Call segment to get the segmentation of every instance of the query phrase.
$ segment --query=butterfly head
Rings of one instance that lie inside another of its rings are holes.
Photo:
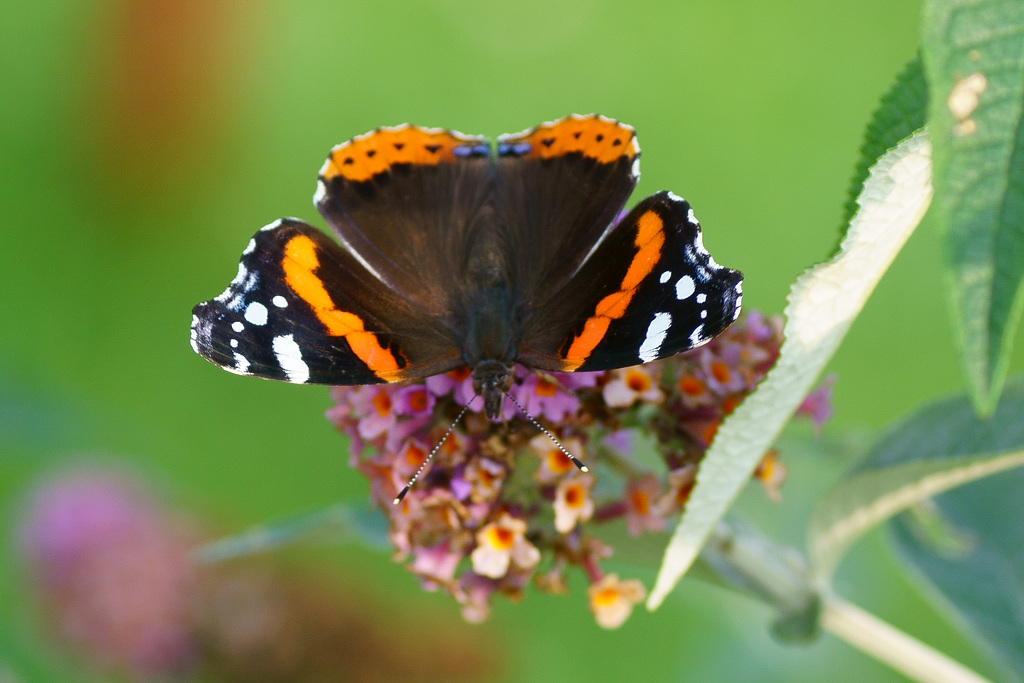
[[[498,360],[482,360],[475,365],[472,373],[473,389],[476,394],[483,397],[485,412],[490,419],[497,419],[501,412],[503,398],[512,386],[514,374],[514,369],[512,365]]]

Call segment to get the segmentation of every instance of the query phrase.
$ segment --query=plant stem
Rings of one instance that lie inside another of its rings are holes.
[[[924,683],[985,683],[986,679],[943,654],[850,603],[834,595],[823,595],[820,619],[820,627],[912,679]]]

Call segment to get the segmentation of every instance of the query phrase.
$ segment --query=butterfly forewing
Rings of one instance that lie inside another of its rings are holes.
[[[417,379],[449,370],[462,363],[446,327],[396,294],[322,232],[296,219],[282,219],[255,234],[243,254],[236,277],[222,295],[193,308],[192,345],[196,352],[231,372],[299,383],[350,385]]]
[[[510,277],[526,301],[536,304],[553,295],[569,280],[620,212],[639,178],[639,146],[632,127],[604,117],[595,115],[567,117],[518,134],[498,138],[496,165],[497,182],[494,192],[494,212],[498,226],[505,236]]]
[[[449,315],[454,307],[452,299],[465,276],[466,252],[474,242],[474,233],[480,230],[492,172],[488,140],[439,129],[426,129],[408,125],[377,130],[335,147],[321,170],[315,203],[347,249],[395,293],[438,317]]]
[[[718,265],[703,247],[700,228],[687,201],[663,191],[640,202],[611,232],[572,279],[558,294],[533,313],[525,332],[518,359],[522,364],[548,370],[577,371],[604,370],[640,364],[693,348],[707,342],[733,322],[740,313],[742,273]]]

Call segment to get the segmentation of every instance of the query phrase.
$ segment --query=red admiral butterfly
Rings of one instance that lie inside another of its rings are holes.
[[[237,275],[223,294],[194,308],[190,342],[196,352],[230,372],[298,383],[352,385],[418,380],[463,366],[471,367],[475,391],[483,396],[486,414],[494,419],[512,382],[515,362],[536,370],[569,372],[613,369],[655,360],[704,344],[732,323],[740,312],[742,273],[719,266],[702,245],[700,228],[687,201],[663,191],[640,201],[623,219],[618,216],[638,180],[640,151],[633,128],[597,115],[569,117],[498,139],[495,150],[486,138],[406,125],[376,130],[334,148],[321,170],[315,202],[342,245],[300,220],[285,217],[259,230],[243,252]]]

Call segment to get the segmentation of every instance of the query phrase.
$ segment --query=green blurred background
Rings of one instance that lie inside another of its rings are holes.
[[[716,260],[746,272],[744,306],[780,313],[794,276],[830,252],[866,120],[896,73],[916,51],[919,3],[878,0],[695,3],[530,0],[508,5],[461,1],[248,3],[241,0],[120,1],[0,4],[0,199],[3,245],[0,273],[0,493],[4,539],[0,580],[0,662],[22,680],[94,680],[46,645],[10,541],[25,490],[42,474],[88,457],[131,464],[225,531],[365,496],[366,483],[346,465],[346,445],[323,418],[327,390],[262,382],[221,372],[192,353],[187,340],[191,306],[223,291],[252,232],[282,215],[323,223],[311,205],[317,171],[331,146],[375,127],[408,122],[494,136],[572,113],[600,112],[635,126],[644,151],[639,196],[669,188],[693,202]],[[753,602],[691,580],[655,615],[638,610],[619,632],[600,631],[587,611],[582,581],[568,597],[530,592],[519,606],[499,600],[491,620],[480,628],[499,663],[484,681],[611,680],[899,680],[895,674],[829,637],[799,649],[776,644],[765,631],[771,613]],[[825,438],[872,433],[923,401],[960,387],[941,285],[938,239],[926,221],[882,283],[834,361],[837,412]],[[858,549],[838,580],[844,594],[968,663],[978,664],[973,651],[913,592],[875,534]],[[385,605],[384,620],[433,619],[452,624],[458,608],[446,596],[422,593],[414,579],[382,553],[348,545],[302,553],[299,561],[365,582]],[[849,464],[843,457],[793,451],[785,500],[777,510],[755,496],[743,503],[773,535],[799,543],[801,521],[814,497]],[[655,567],[629,564],[611,567],[650,584]]]

